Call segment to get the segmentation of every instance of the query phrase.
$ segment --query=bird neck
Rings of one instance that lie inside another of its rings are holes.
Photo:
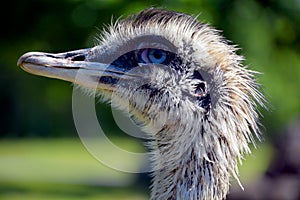
[[[151,199],[224,199],[228,191],[229,187],[230,172],[229,167],[216,159],[214,154],[215,148],[213,148],[214,144],[205,145],[205,135],[202,131],[191,129],[185,126],[185,130],[172,130],[172,133],[168,130],[158,133],[157,138],[151,145],[156,147],[153,152],[154,175],[152,188]]]

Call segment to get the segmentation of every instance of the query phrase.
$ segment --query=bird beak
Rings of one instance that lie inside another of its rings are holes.
[[[120,80],[128,80],[136,78],[137,74],[130,73],[126,73],[119,68],[112,65],[108,63],[104,63],[92,61],[91,57],[93,57],[94,52],[95,48],[85,49],[55,54],[40,52],[30,52],[25,54],[20,57],[17,63],[22,69],[30,73],[37,75],[64,80],[86,87],[94,89],[107,90],[114,90],[116,83]]]

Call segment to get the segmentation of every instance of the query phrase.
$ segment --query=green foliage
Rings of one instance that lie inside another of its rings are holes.
[[[4,140],[0,141],[0,199],[59,199],[63,200],[70,199],[106,199],[148,199],[147,195],[144,190],[135,191],[132,186],[135,180],[135,174],[122,173],[112,169],[102,164],[97,160],[84,148],[79,139],[65,138],[60,139]],[[113,141],[117,144],[122,144],[122,148],[137,152],[143,149],[138,144],[129,139],[114,138]],[[124,163],[138,167],[141,161],[119,156],[107,151],[105,155],[118,161]]]
[[[192,0],[158,1],[160,0],[145,1],[107,0],[66,0],[62,1],[38,0],[14,0],[7,3],[6,7],[9,11],[6,17],[2,11],[2,34],[0,45],[0,65],[2,72],[0,76],[1,98],[0,103],[2,108],[0,137],[17,137],[22,136],[31,137],[76,136],[76,132],[72,121],[71,104],[72,87],[69,83],[33,76],[24,72],[16,66],[18,57],[28,51],[39,51],[60,52],[93,46],[96,42],[95,38],[105,24],[109,24],[120,16],[124,16],[134,13],[150,6],[162,7],[188,13],[195,16],[199,14],[199,20],[206,22],[223,31],[224,36],[235,44],[239,44],[241,54],[245,55],[246,59],[245,64],[263,73],[259,80],[263,87],[270,104],[271,113],[263,111],[265,117],[263,122],[270,136],[299,114],[300,108],[300,93],[299,88],[300,82],[299,31],[300,17],[299,13],[300,7],[299,1],[294,0],[262,1],[246,0],[242,1],[236,0],[232,1],[222,0],[204,0],[200,1]],[[105,121],[109,130],[114,128],[113,119]],[[109,106],[100,105],[99,110],[110,113]]]

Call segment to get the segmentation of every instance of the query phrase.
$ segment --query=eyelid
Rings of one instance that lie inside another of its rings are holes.
[[[150,61],[148,57],[148,53],[149,49],[144,49],[143,51],[142,49],[141,58],[142,60],[147,63],[150,63]]]
[[[161,43],[153,43],[147,42],[143,42],[141,43],[137,46],[137,50],[146,49],[160,49],[160,50],[172,52],[170,48],[169,48],[165,45]]]

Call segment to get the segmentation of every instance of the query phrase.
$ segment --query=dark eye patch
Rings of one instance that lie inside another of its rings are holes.
[[[111,68],[116,69],[116,67],[119,71],[126,72],[133,69],[134,68],[139,66],[139,63],[146,63],[144,64],[151,63],[156,64],[165,65],[173,69],[182,71],[181,64],[182,62],[180,58],[174,53],[160,49],[152,48],[145,48],[143,49],[139,49],[132,51],[130,51],[118,57],[117,59],[113,60],[107,69],[109,70]],[[99,82],[104,83],[115,84],[119,81],[117,79],[113,79],[107,76],[104,76],[100,78]],[[143,59],[141,53],[146,50],[150,53],[150,57],[153,56],[152,58],[148,58],[150,59],[148,60],[155,61],[159,60],[159,63],[151,62],[145,62],[145,59]],[[165,57],[162,62],[161,60],[160,62],[160,57],[158,56],[162,56]]]
[[[130,70],[136,67],[141,63],[145,63],[145,64],[149,63],[166,65],[171,67],[177,70],[180,68],[180,63],[182,63],[179,57],[174,53],[167,51],[159,49],[151,48],[147,48],[143,49],[138,49],[124,54],[119,57],[110,64],[114,66],[125,72]],[[163,56],[164,58],[163,60],[158,56]],[[147,54],[149,51],[149,55]]]

